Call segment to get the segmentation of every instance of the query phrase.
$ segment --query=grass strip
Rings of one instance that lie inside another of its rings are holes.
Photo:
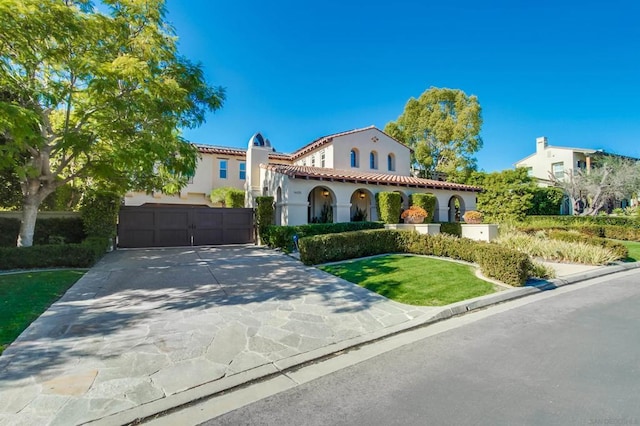
[[[628,248],[629,252],[628,256],[626,260],[627,261],[635,262],[636,261],[640,261],[640,242],[624,241],[618,241],[623,244]]]
[[[27,272],[15,274],[0,275],[0,354],[38,317],[52,304],[58,300],[85,272],[70,270],[61,270],[59,271]]]
[[[415,256],[388,255],[380,257],[351,261],[333,265],[322,266],[320,269],[368,289],[388,298],[401,303],[420,306],[441,306],[496,292],[495,285],[476,277],[472,266],[437,259]]]

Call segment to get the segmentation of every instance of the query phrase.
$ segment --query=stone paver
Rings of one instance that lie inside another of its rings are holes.
[[[436,308],[419,308],[396,303],[316,269],[303,266],[299,261],[277,252],[252,246],[125,250],[108,254],[56,303],[27,329],[0,357],[0,425],[29,424],[37,425],[80,424],[167,397],[204,384],[421,317],[432,315]]]

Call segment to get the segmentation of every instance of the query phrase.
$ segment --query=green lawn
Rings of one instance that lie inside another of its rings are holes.
[[[626,241],[619,241],[622,243],[627,247],[629,251],[629,255],[628,256],[627,261],[640,261],[640,242]]]
[[[55,301],[85,273],[80,271],[61,270],[59,271],[35,272],[28,272],[16,274],[0,275],[0,354],[16,338]]]
[[[320,267],[320,269],[366,288],[388,298],[404,304],[426,306],[440,306],[496,292],[495,286],[491,283],[481,280],[475,276],[473,267],[453,262],[430,258],[411,256],[390,255],[381,257],[346,262],[334,265]]]

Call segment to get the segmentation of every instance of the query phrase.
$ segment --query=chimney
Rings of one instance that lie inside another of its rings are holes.
[[[541,137],[536,138],[536,152],[538,153],[543,151],[547,148],[548,144],[548,142],[547,137],[543,136]]]

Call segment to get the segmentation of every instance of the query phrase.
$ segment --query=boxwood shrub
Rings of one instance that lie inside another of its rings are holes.
[[[403,252],[408,253],[446,257],[477,263],[485,275],[511,285],[520,286],[525,283],[532,268],[532,263],[526,254],[502,247],[496,244],[470,240],[442,234],[434,236],[395,230],[366,230],[335,234],[331,234],[308,237],[300,240],[300,251],[302,263],[310,265],[379,254]]]
[[[0,247],[0,269],[5,270],[62,267],[77,267],[86,268],[91,266],[104,255],[109,242],[109,238],[101,238],[96,237],[90,238],[79,244],[37,245],[29,247]]]
[[[337,261],[385,253],[392,253],[403,252],[406,240],[409,233],[400,231],[381,229],[383,230],[367,230],[330,234],[318,235],[304,238],[299,241],[301,261],[308,265]]]
[[[297,234],[299,239],[309,236],[326,234],[347,232],[360,230],[384,228],[384,224],[380,222],[342,222],[340,223],[333,223],[311,224],[292,226],[268,226],[265,232],[266,238],[265,243],[272,248],[280,248],[286,251],[293,251],[294,247],[293,236]]]
[[[460,237],[462,233],[461,223],[455,222],[443,222],[445,223],[441,223],[441,226],[440,231],[443,233]]]
[[[391,224],[399,223],[402,205],[401,195],[396,192],[379,192],[377,195],[378,211],[379,217],[384,223]]]

